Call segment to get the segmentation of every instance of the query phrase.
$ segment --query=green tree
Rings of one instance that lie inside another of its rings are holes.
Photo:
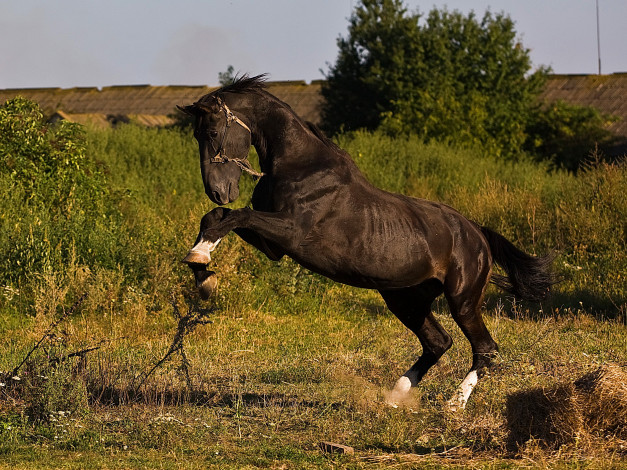
[[[412,72],[412,68],[419,68],[423,65],[419,59],[422,55],[418,39],[417,16],[409,15],[400,0],[363,0],[350,19],[349,34],[347,38],[339,37],[338,42],[339,51],[336,64],[331,67],[322,90],[326,102],[323,110],[325,127],[333,133],[341,129],[352,130],[361,128],[374,129],[380,125],[382,113],[390,110],[394,100],[398,100],[401,91],[412,84],[407,75]]]
[[[525,125],[536,98],[543,85],[547,70],[542,68],[532,73],[529,52],[517,41],[513,21],[507,15],[488,12],[479,21],[473,12],[466,16],[457,11],[432,10],[423,21],[419,13],[408,13],[401,0],[362,0],[351,17],[348,37],[338,39],[339,54],[336,63],[330,67],[323,92],[326,102],[323,112],[327,129],[333,133],[342,129],[381,128],[393,134],[417,134],[427,141],[433,139],[463,144],[480,144],[495,153],[513,153],[518,151],[526,138]]]
[[[615,121],[615,117],[603,114],[595,108],[570,104],[562,101],[558,101],[538,107],[531,115],[527,130],[528,136],[523,148],[540,159],[549,161],[556,167],[560,167],[572,171],[577,171],[582,162],[586,161],[594,149],[605,151],[617,142],[617,138],[607,129],[607,125]]]
[[[218,74],[218,78],[220,85],[225,86],[230,84],[234,81],[236,76],[234,68],[231,64],[226,68],[228,69],[224,72],[219,72]]]

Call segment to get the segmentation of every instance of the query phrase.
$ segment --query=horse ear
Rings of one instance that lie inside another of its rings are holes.
[[[176,105],[177,109],[182,112],[188,115],[192,116],[196,116],[198,114],[198,110],[195,105],[182,106]]]

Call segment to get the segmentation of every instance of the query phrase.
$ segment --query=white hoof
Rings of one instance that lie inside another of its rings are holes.
[[[409,378],[404,376],[398,379],[392,391],[386,393],[385,398],[385,403],[390,406],[397,408],[401,404],[408,398],[411,387],[411,382]]]
[[[464,409],[472,392],[478,381],[478,375],[476,370],[472,370],[465,378],[460,385],[452,398],[447,402],[447,406],[450,411],[456,412]]]

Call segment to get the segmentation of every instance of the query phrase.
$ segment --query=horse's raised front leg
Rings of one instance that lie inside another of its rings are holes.
[[[199,233],[193,247],[182,261],[190,266],[195,274],[197,265],[205,266],[210,262],[211,258],[210,254],[218,245],[222,237],[218,237],[214,239],[204,236],[205,232],[220,223],[231,211],[230,209],[221,208],[217,208],[204,215],[201,220]]]
[[[216,247],[221,239],[210,241],[203,239],[203,233],[205,229],[220,222],[229,209],[219,208],[206,214],[201,221],[200,230],[193,247],[182,261],[188,264],[193,273],[199,294],[202,299],[206,300],[214,293],[217,286],[217,277],[215,272],[207,270],[206,265],[210,262],[211,258],[210,254]]]
[[[240,232],[246,239],[255,234],[267,241],[284,249],[296,248],[302,238],[301,234],[308,229],[302,226],[296,228],[292,216],[280,213],[254,211],[249,208],[233,210],[219,207],[206,214],[201,221],[199,234],[193,247],[183,261],[187,263],[206,264],[211,260],[210,254],[225,235],[231,231]]]
[[[284,248],[298,244],[298,231],[295,231],[292,219],[281,214],[255,211],[248,208],[233,210],[219,207],[209,212],[202,218],[199,233],[193,247],[182,261],[188,264],[193,271],[201,297],[205,299],[209,297],[217,285],[217,279],[214,272],[206,270],[206,266],[211,260],[211,253],[225,235],[233,230],[246,241],[252,244],[268,255],[272,259],[279,259],[284,253],[276,247]]]

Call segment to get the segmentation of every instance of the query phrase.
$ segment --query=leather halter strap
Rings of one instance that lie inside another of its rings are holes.
[[[247,158],[236,158],[228,157],[224,151],[224,143],[225,143],[228,131],[232,123],[237,123],[251,134],[252,133],[249,127],[239,118],[235,115],[221,98],[217,97],[217,102],[220,110],[224,112],[226,117],[226,124],[216,155],[208,160],[212,163],[223,163],[232,162],[236,164],[244,171],[258,178],[262,177],[264,173],[257,172],[253,170]]]

